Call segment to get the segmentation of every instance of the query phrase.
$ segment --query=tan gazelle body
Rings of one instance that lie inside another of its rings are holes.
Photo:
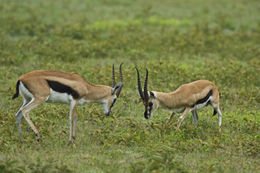
[[[218,113],[219,119],[219,130],[222,122],[222,116],[219,105],[219,93],[217,87],[211,82],[207,80],[199,80],[186,84],[181,85],[181,86],[172,92],[168,93],[153,91],[147,91],[148,74],[148,70],[146,70],[146,76],[144,86],[144,90],[142,90],[140,79],[139,71],[136,67],[137,74],[138,89],[140,96],[143,101],[145,108],[144,117],[148,120],[157,109],[159,107],[172,111],[172,113],[168,121],[169,123],[176,113],[182,113],[177,123],[176,131],[178,130],[183,120],[187,115],[188,113],[192,112],[193,120],[193,124],[197,123],[198,119],[197,109],[201,108],[208,105],[212,106],[214,110],[213,115]]]
[[[16,122],[21,141],[22,139],[23,141],[20,123],[22,117],[24,117],[36,135],[38,141],[40,137],[38,131],[30,119],[28,115],[30,111],[44,102],[62,103],[69,104],[70,108],[69,116],[70,120],[70,133],[69,140],[72,141],[75,137],[76,133],[77,113],[76,109],[77,105],[80,105],[86,103],[99,103],[103,105],[104,113],[105,115],[109,116],[112,107],[118,98],[122,88],[122,64],[120,64],[120,82],[115,85],[114,64],[112,70],[112,87],[104,85],[95,85],[88,82],[84,79],[77,73],[66,73],[57,71],[53,71],[37,70],[21,75],[18,80],[16,86],[16,92],[13,97],[14,100],[20,93],[24,100],[23,104],[19,110],[16,114]]]

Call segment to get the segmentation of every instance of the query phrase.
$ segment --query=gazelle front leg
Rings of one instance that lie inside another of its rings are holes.
[[[74,141],[76,137],[76,128],[78,117],[77,113],[77,109],[75,107],[74,116],[73,129],[72,139],[73,137]]]
[[[174,111],[169,118],[168,121],[168,123],[170,123],[172,119],[175,115]]]
[[[31,120],[30,119],[28,115],[29,112],[33,109],[38,106],[46,100],[43,98],[33,98],[32,100],[21,109],[21,113],[22,113],[27,122],[30,126],[34,132],[36,136],[37,141],[41,140],[40,139],[40,136],[38,131]]]
[[[177,124],[176,130],[178,130],[181,124],[181,123],[189,112],[190,112],[191,108],[190,107],[186,107],[183,113],[180,117],[177,123]]]
[[[76,100],[72,100],[70,103],[70,110],[69,114],[70,124],[70,132],[69,141],[72,142],[73,142],[73,133],[76,127],[73,127],[77,125],[76,124],[74,121],[74,117],[77,104],[77,101]]]

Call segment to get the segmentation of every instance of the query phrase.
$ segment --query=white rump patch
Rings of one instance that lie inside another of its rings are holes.
[[[180,108],[178,109],[171,109],[172,112],[177,113],[181,113],[186,109],[184,108]]]
[[[182,113],[185,109],[185,107],[175,109],[171,109],[170,107],[170,109],[166,107],[164,107],[160,105],[163,109],[176,113]]]
[[[24,84],[20,81],[19,90],[19,91],[23,97],[24,98],[27,100],[29,97],[30,99],[34,98],[33,94],[26,88]]]

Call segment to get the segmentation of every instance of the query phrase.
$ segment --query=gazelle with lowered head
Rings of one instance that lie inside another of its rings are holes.
[[[20,93],[23,97],[24,101],[18,112],[16,114],[16,120],[17,126],[21,141],[23,140],[20,123],[23,116],[34,132],[38,141],[40,138],[38,131],[30,119],[28,115],[30,111],[44,102],[66,103],[70,105],[69,120],[70,118],[70,133],[69,140],[71,141],[75,138],[76,134],[77,115],[76,106],[85,103],[99,103],[103,105],[104,113],[105,115],[109,116],[111,109],[115,103],[120,94],[123,84],[122,65],[121,63],[119,68],[120,76],[120,82],[116,84],[115,79],[114,64],[112,70],[112,87],[103,85],[95,85],[88,82],[82,78],[79,74],[75,73],[67,73],[56,71],[50,71],[38,70],[27,73],[20,76],[17,82],[16,87],[16,92],[13,96],[14,100]]]
[[[200,80],[185,84],[182,85],[174,91],[169,93],[166,93],[154,91],[149,91],[149,93],[147,89],[148,77],[148,71],[146,68],[146,76],[144,84],[144,89],[142,90],[140,79],[139,71],[136,67],[137,75],[138,90],[145,107],[144,117],[148,120],[157,109],[159,107],[172,111],[172,113],[168,121],[169,123],[176,113],[183,113],[178,120],[176,130],[178,130],[182,122],[188,113],[192,112],[193,120],[193,124],[197,123],[198,119],[197,109],[201,108],[208,105],[212,106],[214,110],[213,115],[218,113],[219,121],[219,131],[220,129],[222,120],[222,116],[219,105],[219,93],[217,87],[211,82],[207,80]]]

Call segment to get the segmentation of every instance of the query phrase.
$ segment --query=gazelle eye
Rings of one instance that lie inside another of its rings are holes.
[[[151,102],[149,102],[149,107],[152,107],[153,105],[153,103]]]

